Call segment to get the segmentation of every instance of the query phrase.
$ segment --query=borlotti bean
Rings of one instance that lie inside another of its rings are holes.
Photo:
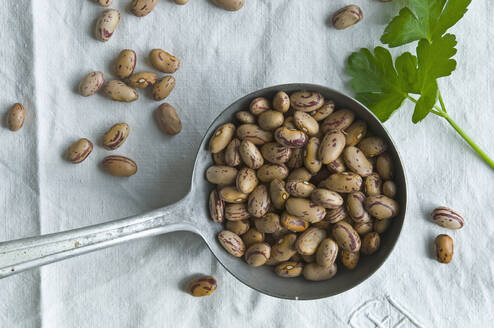
[[[217,238],[227,252],[253,266],[273,266],[278,277],[287,278],[302,276],[307,280],[320,282],[336,275],[337,256],[345,268],[354,269],[358,265],[360,253],[370,256],[378,251],[383,234],[392,223],[389,219],[399,214],[399,204],[394,198],[398,187],[393,180],[393,156],[383,138],[377,137],[368,130],[367,123],[357,117],[352,110],[335,108],[334,102],[311,90],[286,93],[280,90],[273,98],[261,97],[250,100],[249,108],[234,114],[234,122],[220,125],[211,136],[209,146],[214,163],[207,168],[204,178],[217,187],[209,194],[209,209],[212,220],[225,226]],[[450,209],[440,208],[433,213],[434,220],[445,227],[457,228],[459,220],[449,221],[446,216],[462,217]],[[130,76],[131,86],[136,88],[159,83],[152,78],[141,83],[135,75]],[[163,52],[155,51],[155,61]]]
[[[170,92],[171,93],[175,86],[175,78],[172,76],[165,76],[156,82],[152,87],[152,96],[154,100],[162,100],[169,96]]]
[[[453,239],[449,236],[445,234],[441,234],[436,237],[435,242],[435,248],[436,258],[438,262],[447,264],[451,262],[453,256],[454,248],[454,244]]]
[[[213,293],[214,293],[217,287],[217,282],[215,278],[211,276],[202,276],[189,281],[187,288],[187,292],[191,295],[195,297],[199,297],[211,295]]]
[[[114,70],[115,74],[118,78],[122,80],[130,77],[133,73],[136,65],[137,59],[136,53],[132,50],[128,49],[123,49],[119,54],[115,61]]]
[[[235,11],[239,10],[244,6],[245,2],[245,0],[213,0],[213,1],[217,6],[222,8],[228,11]]]
[[[183,5],[187,4],[189,0],[174,0],[175,3],[179,5]]]
[[[80,163],[86,159],[92,151],[93,149],[93,145],[91,141],[85,138],[82,138],[75,142],[68,148],[67,153],[67,160],[73,163]]]
[[[97,0],[97,2],[100,6],[107,7],[111,5],[112,1],[113,0]]]
[[[91,72],[82,79],[79,85],[79,91],[81,95],[85,97],[90,96],[98,92],[101,87],[103,86],[104,82],[104,74],[101,72]]]
[[[138,17],[142,17],[147,15],[153,10],[156,5],[158,1],[159,0],[133,0],[131,3],[130,8],[130,12],[136,16]]]
[[[362,20],[363,16],[363,12],[362,12],[361,8],[355,5],[351,5],[344,7],[334,13],[332,17],[332,23],[335,28],[339,30],[348,28],[348,27],[357,23]]]
[[[7,115],[7,124],[8,128],[12,131],[17,131],[23,126],[25,118],[25,113],[26,113],[25,109],[23,105],[19,103],[15,103],[10,109]]]
[[[155,84],[158,79],[158,77],[156,73],[150,72],[138,72],[140,73],[135,73],[130,76],[128,80],[129,86],[133,87],[134,88],[145,88],[151,85]]]
[[[110,80],[103,88],[103,93],[109,98],[115,101],[124,102],[132,102],[138,99],[138,92],[133,88],[127,85],[123,82],[118,80]]]
[[[113,176],[124,177],[129,177],[133,175],[137,172],[137,166],[135,162],[129,158],[122,156],[112,155],[114,156],[108,156],[103,159],[102,164],[103,169],[109,174]]]
[[[105,134],[103,138],[103,147],[108,150],[114,150],[121,146],[125,141],[128,136],[130,131],[130,126],[126,123],[117,123],[108,130]]]
[[[155,112],[154,116],[160,130],[164,133],[168,135],[175,135],[181,132],[182,128],[182,124],[177,112],[173,106],[167,103],[164,103],[158,107]]]
[[[96,38],[100,41],[105,42],[109,40],[113,34],[119,22],[120,16],[120,11],[113,9],[109,9],[102,12],[96,22],[95,33]]]
[[[446,207],[438,207],[432,211],[431,215],[434,222],[439,225],[445,228],[450,229],[461,229],[464,225],[464,220],[462,216],[458,213],[451,209]]]
[[[165,51],[161,49],[152,49],[149,55],[149,60],[152,66],[159,71],[165,73],[171,74],[176,72],[180,67],[180,60],[176,57]]]

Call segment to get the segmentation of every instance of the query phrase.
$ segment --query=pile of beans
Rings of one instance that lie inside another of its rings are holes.
[[[298,91],[289,95],[280,90],[271,101],[263,97],[252,100],[248,111],[237,112],[235,116],[238,124],[229,123],[219,126],[210,139],[209,147],[215,164],[206,170],[206,179],[217,187],[210,192],[209,205],[211,217],[215,222],[224,223],[225,229],[218,234],[219,243],[233,256],[242,257],[252,266],[271,265],[279,277],[296,277],[302,275],[310,281],[326,280],[334,276],[338,258],[347,269],[355,269],[361,254],[370,255],[379,250],[380,236],[399,212],[399,205],[395,200],[396,186],[393,180],[393,157],[386,151],[388,146],[384,140],[368,132],[366,122],[356,119],[354,113],[347,109],[335,109],[334,103],[316,92]]]

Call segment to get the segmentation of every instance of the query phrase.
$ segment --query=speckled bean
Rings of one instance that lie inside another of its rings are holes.
[[[328,209],[327,214],[324,221],[326,221],[332,224],[344,220],[347,216],[347,214],[343,206],[338,208],[332,209]]]
[[[317,264],[323,267],[328,267],[335,263],[338,253],[338,245],[333,239],[329,238],[324,238],[319,245],[315,255]]]
[[[370,221],[370,217],[365,209],[364,205],[365,197],[363,193],[359,191],[350,193],[347,197],[346,204],[348,213],[352,219],[356,222],[366,222]]]
[[[332,209],[338,208],[342,206],[344,201],[342,197],[336,192],[321,188],[313,190],[311,194],[311,200],[315,203],[325,208]]]
[[[114,150],[120,147],[125,141],[128,136],[130,131],[130,126],[126,123],[117,123],[108,130],[103,137],[103,141],[102,143],[104,148],[108,150]]]
[[[450,229],[461,229],[464,225],[464,219],[460,214],[453,210],[449,208],[440,206],[433,210],[431,214],[433,221],[437,224],[445,228]]]
[[[330,131],[342,131],[348,128],[353,122],[355,118],[355,115],[353,111],[346,109],[341,109],[334,112],[326,118],[323,122],[320,127],[322,133],[326,133]],[[346,143],[346,138],[345,141]]]
[[[352,252],[356,252],[360,250],[361,246],[361,242],[360,238],[358,234],[351,225],[344,221],[336,222],[333,227],[332,232],[333,236],[338,244],[338,246],[345,250]]]
[[[17,103],[10,107],[10,108],[7,115],[7,125],[10,131],[17,131],[23,126],[25,118],[25,113],[26,113],[25,109],[23,105],[19,103]],[[91,148],[92,150],[92,146],[91,144]]]
[[[320,142],[317,137],[311,137],[308,142],[304,152],[304,157],[303,159],[305,168],[312,174],[315,174],[321,170],[322,164],[318,157],[318,153]]]
[[[237,221],[244,220],[250,218],[250,213],[248,212],[246,203],[229,203],[231,204],[226,204],[226,206],[224,206],[224,218],[230,221]]]
[[[347,269],[352,270],[357,266],[359,260],[360,254],[359,252],[351,252],[344,250],[342,250],[341,257],[341,261],[342,263]]]
[[[324,103],[324,99],[322,95],[316,92],[306,91],[298,91],[291,94],[290,99],[291,106],[296,110],[307,112],[311,112],[317,110],[322,107]]]
[[[314,227],[311,227],[305,231],[301,234],[299,236],[296,241],[295,246],[299,254],[306,255],[311,255],[315,254],[318,247],[322,240],[326,239],[327,233],[325,230]]]
[[[377,196],[381,194],[382,184],[382,180],[380,176],[376,173],[372,173],[365,178],[364,185],[364,189],[367,196]]]
[[[267,131],[271,131],[276,129],[282,125],[284,120],[284,118],[283,114],[277,111],[271,110],[267,110],[259,115],[258,119],[258,123],[261,129]]]
[[[218,240],[219,242],[227,252],[236,257],[242,257],[245,252],[245,245],[240,237],[232,232],[227,230],[222,230],[218,235]]]
[[[350,172],[344,172],[338,173],[333,174],[328,178],[322,181],[319,186],[327,189],[342,193],[348,193],[360,190],[362,183],[362,178],[357,174]]]
[[[115,31],[119,21],[120,17],[120,11],[113,9],[107,9],[101,13],[96,23],[95,32],[96,38],[100,41],[105,42],[109,40]]]
[[[135,73],[130,76],[128,80],[129,85],[134,88],[145,88],[151,85],[155,84],[158,78],[157,74],[156,74],[152,72],[138,72],[140,73]]]
[[[453,239],[449,236],[445,234],[441,234],[436,237],[435,242],[435,252],[437,261],[441,263],[445,263],[446,264],[451,262],[453,256],[454,250],[454,246]]]
[[[273,133],[260,129],[260,127],[254,124],[242,124],[237,129],[237,137],[241,140],[248,140],[257,145],[262,145],[269,142],[273,141]]]
[[[335,106],[334,102],[330,100],[326,100],[328,101],[325,101],[322,107],[314,111],[310,112],[310,114],[316,121],[320,121],[326,119],[329,115],[333,113]]]
[[[123,49],[119,54],[115,61],[114,68],[115,75],[120,79],[125,79],[132,75],[134,71],[136,65],[137,59],[136,54],[133,50],[127,49]]]
[[[319,158],[323,164],[328,164],[338,159],[342,153],[344,149],[345,145],[345,137],[343,133],[339,131],[331,131],[324,135],[319,148],[318,152]]]
[[[279,276],[285,278],[290,278],[297,277],[301,275],[304,267],[302,263],[294,261],[287,261],[277,265],[275,268],[275,273]]]
[[[354,146],[358,144],[365,136],[367,132],[367,125],[364,121],[360,120],[358,120],[354,122],[345,130],[346,140],[346,146]]]
[[[326,268],[319,265],[315,263],[311,263],[306,265],[305,264],[303,271],[303,275],[306,280],[315,281],[322,281],[330,279],[335,275],[337,271],[337,267],[335,263],[334,263],[330,266]]]
[[[373,230],[378,233],[382,234],[383,233],[388,229],[391,224],[392,220],[374,220],[373,225]]]
[[[279,91],[273,98],[272,102],[273,106],[273,110],[274,109],[279,112],[284,113],[288,111],[290,107],[290,100],[289,95],[282,91]]]
[[[316,204],[309,200],[301,198],[296,198],[290,197],[285,204],[285,207],[288,213],[297,217],[305,220],[310,223],[314,223],[323,220],[326,215],[326,211],[323,207]]]
[[[147,15],[153,10],[156,5],[158,1],[159,0],[133,0],[131,3],[130,8],[130,12],[136,16],[138,17],[142,17]]]
[[[358,148],[361,149],[364,154],[368,157],[372,157],[380,155],[386,151],[387,149],[387,145],[385,141],[381,138],[379,137],[366,137],[368,138],[364,138],[358,145]]]
[[[368,161],[366,157],[362,151],[356,147],[349,146],[344,149],[343,154],[343,158],[345,162],[347,168],[363,177],[367,177],[372,173],[373,169],[372,164]]]
[[[239,151],[240,144],[240,140],[236,138],[233,138],[228,145],[225,150],[225,162],[228,166],[232,166],[233,167],[237,166],[241,163],[241,159]]]
[[[248,247],[256,243],[260,243],[264,241],[265,236],[263,232],[258,231],[255,227],[251,227],[246,233],[241,236],[242,239],[246,247]]]
[[[266,111],[270,110],[270,105],[269,100],[263,97],[259,97],[252,100],[249,106],[249,109],[252,114],[257,116]]]
[[[152,87],[152,96],[154,100],[162,100],[168,97],[170,93],[171,93],[175,86],[175,78],[172,76],[165,76],[156,82]]]
[[[247,111],[240,111],[235,114],[235,118],[242,124],[252,124],[256,123],[256,119],[254,115]]]
[[[218,6],[228,11],[235,11],[239,10],[244,6],[245,2],[245,0],[213,0],[214,3]]]
[[[114,156],[108,156],[103,159],[102,164],[103,169],[108,173],[113,176],[124,177],[128,177],[134,175],[137,171],[137,166],[135,162],[129,158],[122,156],[112,155]]]
[[[169,53],[161,49],[152,49],[149,55],[149,60],[152,66],[156,69],[161,72],[170,74],[175,73],[179,69],[180,65],[180,60],[176,57]]]
[[[314,136],[318,134],[319,130],[319,125],[317,121],[310,115],[307,113],[300,111],[295,111],[294,116],[293,114],[294,122],[294,123],[297,128],[297,129],[302,131],[310,136]]]
[[[286,261],[290,259],[297,251],[295,245],[297,239],[296,235],[292,233],[288,233],[279,239],[272,247],[272,252],[271,254],[273,259],[280,262]]]
[[[96,71],[98,72],[92,72],[85,76],[81,81],[79,85],[79,91],[81,95],[85,97],[90,96],[98,92],[101,87],[103,86],[104,82],[104,74],[101,72]]]
[[[210,194],[209,201],[209,207],[210,215],[213,220],[214,221],[220,223],[224,221],[224,210],[225,206],[223,200],[221,200],[217,190],[212,190]]]
[[[217,282],[215,278],[211,276],[203,276],[196,278],[189,282],[187,288],[187,292],[191,295],[195,297],[199,297],[211,295],[216,290],[217,286]]]
[[[283,227],[291,231],[296,232],[300,232],[304,231],[308,229],[310,224],[306,221],[298,218],[285,212],[283,212],[281,216],[280,222]]]
[[[288,175],[289,171],[287,167],[283,164],[276,164],[266,163],[257,170],[257,176],[259,180],[263,183],[270,183],[271,181],[275,179],[284,180]]]
[[[245,255],[245,259],[248,264],[252,266],[256,267],[264,265],[271,255],[271,248],[269,244],[262,242],[264,243],[257,243],[252,245],[246,250]]]
[[[284,209],[286,200],[289,198],[289,195],[285,188],[285,182],[281,180],[277,179],[273,179],[275,180],[272,180],[269,186],[269,192],[270,198],[275,209],[280,210]]]
[[[332,23],[335,28],[340,30],[348,27],[357,23],[363,19],[363,13],[360,7],[354,5],[350,5],[340,9],[333,14],[332,19]]]
[[[232,139],[235,131],[235,126],[231,123],[227,123],[218,127],[213,134],[210,140],[209,145],[209,150],[213,153],[217,153],[225,149]]]
[[[234,183],[238,172],[235,168],[227,166],[218,166],[214,165],[209,167],[206,171],[206,179],[211,183],[221,185],[229,185]]]
[[[389,219],[395,217],[399,211],[399,207],[398,203],[394,200],[388,197],[383,195],[378,195],[380,196],[375,196],[367,197],[365,201],[365,206],[369,214],[374,217],[378,219]]]
[[[307,181],[295,180],[287,180],[285,187],[287,191],[291,196],[295,197],[308,198],[316,187],[311,183]]]
[[[262,185],[258,185],[251,193],[248,198],[248,210],[251,215],[255,217],[261,217],[265,215],[268,211],[271,205],[270,198],[266,186]]]
[[[237,189],[242,192],[248,194],[252,192],[257,185],[258,185],[259,181],[256,175],[256,172],[252,169],[244,167],[245,168],[243,168],[239,170],[235,181]]]
[[[360,252],[366,255],[370,255],[374,253],[379,249],[380,245],[380,237],[378,233],[376,232],[369,232],[363,236],[361,249]]]
[[[296,148],[292,149],[291,155],[289,158],[288,162],[286,163],[287,167],[288,167],[293,170],[300,168],[303,166],[303,161],[304,149],[302,148]]]
[[[239,149],[240,156],[245,165],[250,168],[254,169],[258,169],[264,164],[264,160],[261,153],[258,149],[255,144],[248,140],[244,139],[241,143]]]
[[[246,202],[249,195],[241,192],[236,189],[236,187],[230,186],[226,186],[222,188],[219,191],[220,198],[224,201],[228,203],[242,203]]]
[[[282,164],[286,163],[289,159],[292,153],[292,149],[281,145],[275,142],[271,142],[266,144],[262,145],[261,150],[262,155],[265,160],[274,164]]]
[[[382,186],[382,190],[384,195],[390,198],[394,198],[396,194],[396,186],[394,182],[390,180],[385,182],[384,183]]]
[[[118,80],[111,80],[103,87],[103,91],[106,96],[111,99],[116,101],[125,102],[130,102],[134,101],[138,99],[138,92],[133,88]]]
[[[240,236],[244,234],[249,230],[250,226],[250,221],[246,219],[245,220],[233,221],[228,220],[225,225],[227,230],[228,230]]]
[[[327,165],[328,170],[333,173],[341,173],[345,171],[347,171],[347,169],[342,158],[341,157],[335,160],[336,161],[331,162],[328,164]]]
[[[182,128],[182,124],[177,112],[173,106],[167,103],[162,103],[156,110],[154,114],[155,119],[159,127],[162,132],[168,135],[176,135],[181,132]]]
[[[85,138],[82,138],[75,142],[68,148],[67,153],[67,160],[73,163],[80,163],[86,159],[92,151],[93,149],[93,145],[91,141]]]
[[[277,142],[282,145],[289,148],[301,148],[305,146],[308,141],[308,137],[303,131],[297,130],[291,130],[285,127],[279,127],[274,133],[274,137]]]

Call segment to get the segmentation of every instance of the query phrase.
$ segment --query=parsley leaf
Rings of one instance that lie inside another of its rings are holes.
[[[422,39],[426,39],[430,42],[439,38],[464,15],[471,0],[410,0],[410,8],[406,7],[401,10],[399,14],[387,26],[381,38],[381,42],[387,44],[391,47],[395,47]]]

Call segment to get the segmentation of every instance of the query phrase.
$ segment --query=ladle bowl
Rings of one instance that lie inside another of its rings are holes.
[[[279,298],[301,300],[317,299],[332,296],[353,288],[368,278],[386,261],[398,239],[405,217],[407,197],[405,172],[393,141],[379,120],[363,105],[354,99],[332,89],[318,85],[297,83],[281,85],[265,88],[252,93],[236,101],[225,109],[213,122],[204,136],[196,157],[190,190],[182,200],[174,204],[144,214],[95,225],[62,232],[0,243],[0,279],[19,272],[142,237],[152,236],[174,231],[190,231],[202,237],[218,261],[235,277],[246,285],[262,293]],[[235,112],[246,109],[252,99],[261,96],[271,98],[280,90],[290,93],[299,90],[319,91],[326,99],[334,100],[336,108],[347,108],[354,111],[357,118],[365,121],[372,132],[385,140],[389,146],[389,152],[394,160],[395,180],[397,187],[396,199],[400,205],[400,212],[388,229],[382,236],[380,250],[371,256],[362,256],[355,270],[347,270],[340,265],[337,274],[330,280],[318,282],[307,281],[302,278],[287,279],[276,276],[272,267],[253,267],[227,253],[218,242],[216,236],[223,226],[210,220],[208,205],[208,199],[212,186],[205,179],[205,170],[213,164],[211,154],[208,150],[208,142],[216,127],[224,123],[233,121]]]

